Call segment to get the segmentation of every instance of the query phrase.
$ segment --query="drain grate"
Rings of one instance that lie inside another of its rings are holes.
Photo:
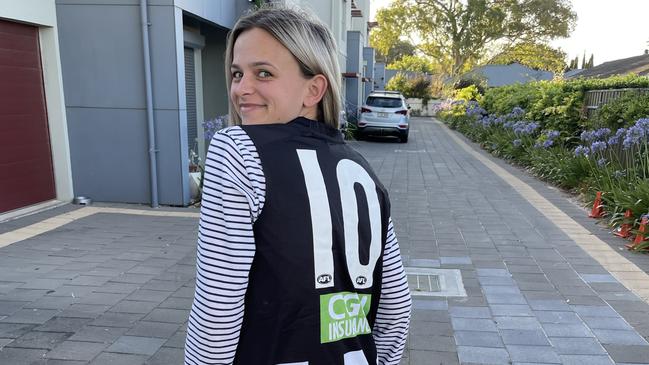
[[[407,274],[408,279],[408,283],[411,291],[416,292],[441,292],[441,285],[440,280],[438,275],[424,274]]]
[[[460,270],[454,269],[439,269],[416,267],[406,267],[405,270],[412,296],[429,296],[452,297],[466,297],[466,292],[462,280]]]

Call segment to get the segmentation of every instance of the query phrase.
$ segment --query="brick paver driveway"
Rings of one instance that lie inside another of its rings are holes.
[[[394,221],[407,268],[459,270],[467,297],[415,297],[411,333],[403,364],[614,364],[649,364],[649,305],[626,287],[649,288],[645,273],[649,268],[649,257],[620,251],[622,244],[585,217],[584,211],[569,201],[566,195],[480,152],[471,152],[439,123],[430,119],[414,118],[409,143],[400,145],[397,140],[379,139],[352,143],[374,167],[391,194]],[[197,210],[163,209],[172,213],[126,210],[98,209],[87,216],[88,208],[67,206],[0,224],[0,364],[181,364],[186,322],[193,292],[197,217],[180,216]],[[512,184],[512,177],[547,200],[559,213],[548,213]],[[589,255],[582,247],[593,240],[592,249],[598,255]],[[485,161],[500,167],[504,173],[496,173]]]

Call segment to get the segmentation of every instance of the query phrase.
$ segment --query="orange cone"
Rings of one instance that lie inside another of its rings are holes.
[[[630,210],[626,210],[624,217],[623,222],[613,235],[615,235],[619,237],[626,238],[630,236],[631,236],[631,231],[630,233],[632,227],[630,221],[631,223],[632,217],[632,211]]]
[[[603,213],[603,208],[601,198],[602,193],[598,191],[596,194],[596,198],[593,204],[593,207],[589,216],[589,217],[594,218],[601,218]]]
[[[645,235],[646,229],[646,225],[649,224],[649,220],[645,215],[641,220],[640,226],[638,230],[638,232],[632,244],[626,244],[625,246],[629,249],[633,249],[642,243],[646,240]]]

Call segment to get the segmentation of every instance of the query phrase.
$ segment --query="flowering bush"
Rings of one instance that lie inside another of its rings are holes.
[[[228,125],[229,121],[229,115],[222,115],[216,117],[212,119],[207,120],[202,123],[205,133],[204,134],[205,140],[209,142],[218,131],[224,128]]]
[[[614,133],[608,128],[584,130],[577,134],[563,130],[543,128],[543,123],[526,119],[530,114],[518,106],[503,115],[489,114],[486,109],[476,102],[460,101],[446,104],[438,115],[450,125],[497,156],[512,160],[526,167],[540,177],[567,189],[575,189],[589,197],[594,197],[596,191],[604,192],[603,199],[611,224],[616,225],[620,223],[625,210],[632,209],[635,218],[649,211],[649,118],[641,118],[628,128],[619,128]],[[592,199],[588,199],[588,204],[592,204]]]

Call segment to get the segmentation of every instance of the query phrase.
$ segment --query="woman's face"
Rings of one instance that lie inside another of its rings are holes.
[[[230,97],[233,104],[244,125],[257,124],[286,123],[299,116],[303,116],[311,119],[317,119],[317,102],[313,104],[313,78],[305,78],[300,70],[299,64],[288,50],[265,30],[254,28],[240,34],[234,44],[232,65],[231,69],[232,77],[230,92]]]

